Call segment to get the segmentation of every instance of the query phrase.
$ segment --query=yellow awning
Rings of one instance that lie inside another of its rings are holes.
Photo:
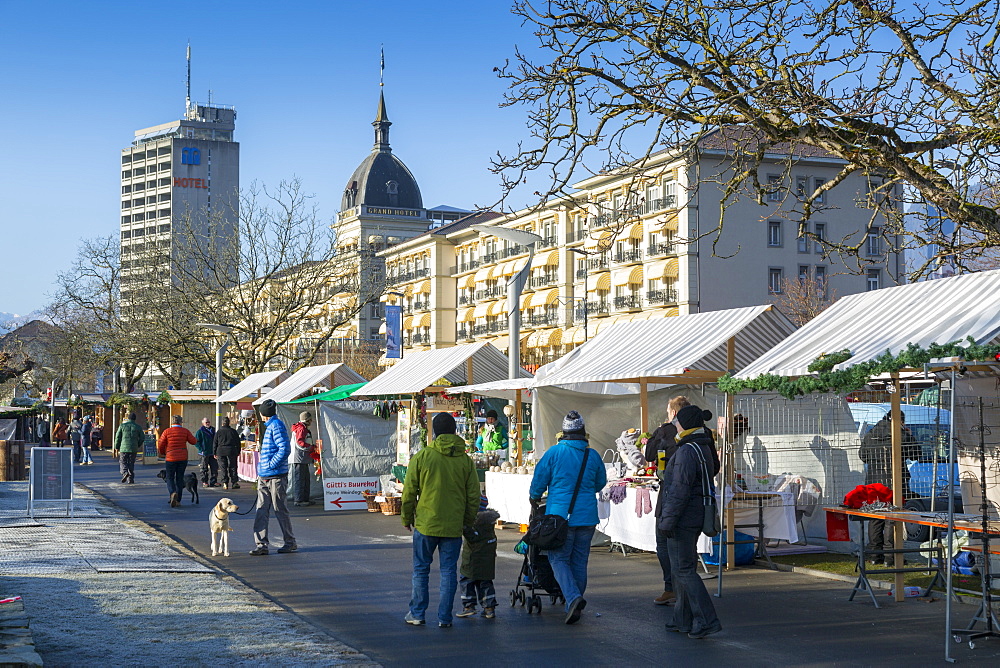
[[[424,327],[429,327],[431,323],[431,315],[428,311],[419,316],[419,319],[415,326]]]
[[[404,316],[402,325],[404,329],[413,329],[413,316]]]
[[[657,229],[674,231],[674,232],[678,231],[678,227],[679,219],[678,214],[676,211],[667,215],[661,219],[660,218],[654,219],[654,224]]]
[[[636,222],[631,228],[629,234],[629,238],[635,240],[643,240],[644,231],[643,222]]]
[[[679,315],[679,307],[672,307],[665,310],[663,317],[674,317]]]
[[[509,336],[501,336],[490,340],[491,344],[502,352],[506,353],[509,346]]]
[[[403,294],[408,297],[412,296],[413,294],[413,284],[411,283],[406,285],[403,291]]]
[[[475,275],[471,273],[459,279],[459,288],[469,288],[474,287],[475,283]]]
[[[595,324],[590,324],[593,333],[597,335],[618,321],[618,317],[605,317],[597,320]]]
[[[476,319],[485,318],[488,314],[490,303],[485,303],[485,302],[476,305],[473,312],[473,318]]]
[[[524,267],[527,262],[527,257],[522,257],[517,259],[513,260],[509,263],[510,267],[510,275],[516,274]]]
[[[531,294],[522,295],[521,302],[520,310],[523,311],[534,307],[534,300],[536,294],[540,295],[542,293],[529,293]]]
[[[646,264],[646,278],[653,279],[662,277],[669,260],[657,260]]]
[[[548,266],[557,266],[559,263],[559,250],[551,250],[553,251],[536,254],[534,257],[531,265],[532,269]]]
[[[617,268],[612,271],[612,281],[615,286],[642,284],[643,279],[643,270],[641,266],[629,267]]]
[[[679,258],[672,258],[666,261],[662,276],[668,278],[677,278],[679,275]]]
[[[554,288],[538,293],[541,297],[536,297],[533,303],[537,306],[555,304],[559,298],[559,288]]]
[[[567,329],[562,333],[562,342],[569,344],[573,343],[575,337],[578,332],[582,330],[582,326],[575,326]]]
[[[594,282],[589,285],[589,291],[591,292],[611,290],[611,273],[606,272],[601,274]]]
[[[493,316],[498,316],[507,313],[507,299],[492,302],[489,307],[488,315]]]
[[[427,279],[417,284],[416,288],[414,290],[414,294],[430,294],[431,290],[431,280]]]
[[[536,348],[540,346],[539,342],[544,330],[540,330],[531,333],[528,337],[526,346],[529,348]]]
[[[586,330],[584,327],[579,327],[577,331],[574,334],[572,341],[572,343],[577,344],[581,344],[586,342],[590,329],[589,322]],[[564,337],[564,341],[567,343],[571,342]]]
[[[495,266],[491,265],[482,267],[477,271],[474,277],[474,282],[484,282],[489,279],[493,278],[494,274]]]
[[[563,329],[556,328],[549,331],[546,341],[546,345],[550,347],[560,345],[562,341]]]
[[[472,321],[474,318],[474,310],[476,309],[470,307],[470,308],[459,309],[456,320],[459,323],[464,323]]]
[[[605,251],[610,248],[612,235],[611,231],[606,230],[597,235],[591,236],[587,236],[584,241],[584,248],[589,251]]]

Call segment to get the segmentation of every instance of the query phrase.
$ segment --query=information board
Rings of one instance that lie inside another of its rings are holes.
[[[33,514],[35,502],[66,502],[68,515],[72,513],[73,491],[73,449],[61,447],[35,447],[31,449],[29,481],[29,514]]]
[[[361,492],[366,492],[377,493],[381,484],[377,475],[369,478],[324,478],[324,509],[329,511],[338,510],[367,510],[367,504]]]
[[[149,458],[156,460],[158,455],[157,448],[156,438],[154,434],[146,434],[144,438],[142,455],[144,459]]]

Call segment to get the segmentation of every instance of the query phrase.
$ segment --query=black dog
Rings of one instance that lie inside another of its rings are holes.
[[[188,471],[184,476],[183,480],[184,484],[184,490],[190,492],[194,503],[200,504],[200,498],[198,490],[198,480],[196,474]],[[166,478],[166,470],[164,469],[159,471],[156,477],[165,480]]]

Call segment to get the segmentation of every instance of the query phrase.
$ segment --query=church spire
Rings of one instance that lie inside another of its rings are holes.
[[[372,124],[375,129],[375,149],[381,151],[391,151],[389,144],[389,128],[391,125],[387,115],[384,98],[384,94],[380,91],[380,97],[376,117]]]

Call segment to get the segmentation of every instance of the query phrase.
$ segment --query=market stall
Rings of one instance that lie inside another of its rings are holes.
[[[466,433],[471,421],[471,402],[460,396],[454,396],[454,387],[501,380],[508,377],[508,358],[487,342],[410,353],[354,394],[356,396],[391,398],[391,410],[395,412],[397,428],[395,477],[405,481],[405,468],[411,455],[435,437],[429,428],[435,412],[458,413],[462,416],[456,419],[460,436],[471,437],[471,430]],[[522,370],[523,377],[530,378],[530,373]]]
[[[988,271],[890,288],[841,298],[809,323],[719,386],[732,394],[750,389],[779,392],[788,397],[816,392],[843,396],[879,375],[887,373],[894,390],[889,392],[891,421],[891,456],[885,466],[890,472],[894,507],[904,506],[903,424],[899,386],[899,372],[916,371],[947,379],[953,405],[956,401],[956,379],[961,375],[980,373],[991,377],[986,387],[981,387],[991,402],[996,402],[996,356],[1000,351],[1000,271]],[[943,463],[948,470],[956,466],[956,423],[969,425],[962,439],[966,447],[993,426],[984,423],[982,401],[967,401],[966,411],[950,406],[948,453]],[[817,458],[830,464],[851,453],[823,447],[815,449]],[[826,487],[819,503],[840,504],[847,489]],[[954,495],[947,495],[950,520],[946,537],[946,553],[952,553]],[[896,572],[895,592],[898,602],[903,600],[902,572]],[[895,524],[895,544],[903,543],[903,525]],[[950,572],[946,624],[951,628]],[[893,555],[892,571],[902,568],[902,556]],[[861,462],[854,459],[850,467],[862,468]]]

